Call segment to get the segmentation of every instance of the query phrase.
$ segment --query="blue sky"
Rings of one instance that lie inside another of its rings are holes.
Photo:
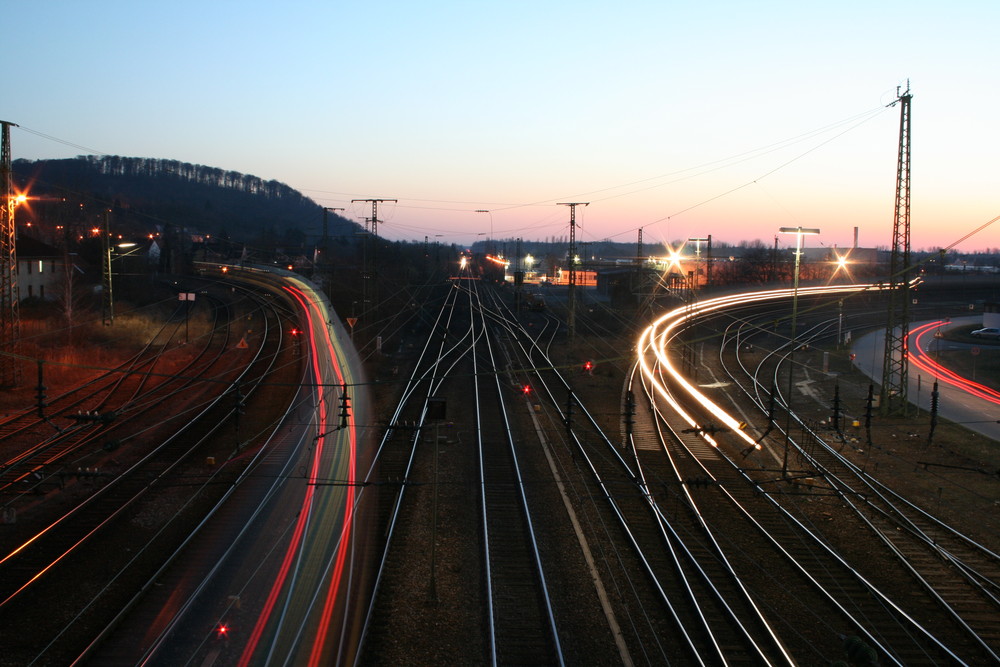
[[[900,107],[887,107],[909,80],[913,96],[911,227],[913,249],[950,246],[1000,213],[995,42],[1000,2],[700,2],[330,2],[180,1],[170,3],[38,0],[5,6],[5,45],[12,82],[0,100],[0,118],[19,124],[12,132],[13,157],[33,159],[96,153],[174,159],[253,174],[287,183],[325,206],[346,208],[347,216],[364,217],[370,209],[351,198],[398,198],[380,209],[380,233],[392,239],[438,238],[466,244],[489,235],[538,239],[568,235],[569,211],[557,202],[590,201],[578,214],[578,240],[634,241],[640,227],[648,245],[710,234],[721,241],[760,240],[770,244],[780,226],[819,227],[818,244],[850,246],[856,226],[863,247],[891,243]],[[964,250],[1000,247],[1000,221],[957,246]]]

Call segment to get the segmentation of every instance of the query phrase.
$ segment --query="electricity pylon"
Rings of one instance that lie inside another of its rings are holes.
[[[378,298],[377,293],[377,246],[378,242],[377,233],[378,220],[377,215],[378,204],[384,202],[397,202],[397,199],[367,198],[369,199],[351,199],[352,203],[359,202],[370,202],[372,206],[372,214],[369,221],[371,225],[370,232],[365,239],[365,248],[364,287],[365,291],[363,305],[363,315],[368,315],[370,309],[377,309]]]
[[[910,321],[909,309],[910,299],[910,123],[910,113],[911,95],[908,87],[891,105],[900,104],[900,120],[895,204],[892,242],[888,283],[888,317],[886,327],[882,379],[880,393],[880,410],[883,415],[898,413],[906,414],[908,407],[908,355],[906,343]]]
[[[10,137],[10,127],[18,125],[5,121],[0,121],[2,128],[2,149],[0,149],[0,196],[2,200],[0,208],[0,354],[0,386],[17,386],[20,380],[18,363],[15,356],[18,350],[20,329],[17,278],[15,210],[17,203],[13,189]]]

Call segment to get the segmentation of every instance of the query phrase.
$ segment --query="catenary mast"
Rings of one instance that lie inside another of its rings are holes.
[[[889,277],[888,281],[889,295],[888,317],[886,327],[882,378],[880,394],[880,409],[883,415],[906,412],[908,407],[907,391],[908,385],[908,356],[906,341],[910,323],[910,159],[911,122],[910,116],[911,95],[908,87],[892,104],[900,104],[900,117],[896,190]]]
[[[13,189],[11,148],[10,141],[10,128],[18,125],[5,121],[0,121],[2,128],[2,150],[0,150],[0,195],[2,202],[0,209],[0,353],[0,386],[17,386],[20,380],[18,363],[13,355],[17,354],[20,331],[17,279],[15,209],[17,204]]]

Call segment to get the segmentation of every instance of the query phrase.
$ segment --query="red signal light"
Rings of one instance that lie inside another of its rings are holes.
[[[300,329],[296,328],[292,328],[290,332],[291,336],[297,336],[301,333]]]
[[[524,385],[522,388],[522,393],[527,396],[531,393],[531,386],[529,385]]]
[[[593,362],[588,360],[583,365],[583,370],[589,372],[593,369],[594,365]]]
[[[225,624],[220,624],[217,629],[217,633],[218,637],[223,638],[227,638],[229,631],[229,627]]]

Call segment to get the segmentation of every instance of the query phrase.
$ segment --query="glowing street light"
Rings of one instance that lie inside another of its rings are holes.
[[[142,250],[135,242],[125,242],[112,245],[107,234],[104,239],[103,293],[102,298],[102,321],[105,326],[110,326],[114,324],[114,316],[113,269],[112,262]],[[117,248],[117,252],[113,253]]]
[[[832,260],[833,269],[830,280],[831,284],[838,274],[842,273],[849,279],[851,279],[851,273],[849,267],[849,260],[850,250],[847,254],[841,255],[835,252],[833,262]]]

